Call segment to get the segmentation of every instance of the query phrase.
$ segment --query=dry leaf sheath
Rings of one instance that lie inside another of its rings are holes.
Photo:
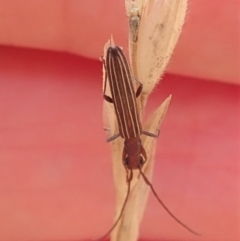
[[[180,33],[186,11],[187,1],[179,0],[166,1],[162,0],[138,0],[134,2],[126,0],[127,12],[130,22],[130,32],[129,36],[130,58],[133,76],[143,84],[143,92],[138,99],[138,110],[140,114],[140,119],[144,110],[148,96],[156,85],[166,66],[169,60]],[[122,217],[111,235],[111,241],[134,241],[138,239],[139,231],[139,226],[145,206],[147,200],[149,188],[141,177],[139,180],[139,171],[133,171],[133,178],[131,182],[131,189],[129,198]],[[115,219],[118,217],[125,199],[127,191],[126,176],[126,171],[122,162],[123,142],[123,138],[118,138],[112,142],[112,150],[113,172],[115,184],[117,192],[117,202],[116,206]],[[147,178],[151,179],[154,164],[153,160],[155,148],[155,138],[143,135],[142,134],[141,139],[147,154],[147,161],[142,168]],[[143,130],[155,133],[159,129],[168,107],[171,97],[168,97],[163,103],[151,116],[146,126],[143,126]],[[114,109],[113,105],[104,101],[104,125],[109,128],[111,135],[119,133]],[[110,44],[114,44],[112,40],[105,45],[104,52],[104,58],[106,55],[106,51]],[[106,89],[106,94],[111,96],[108,85]],[[105,80],[105,73],[102,78]]]
[[[124,220],[123,211],[125,214],[125,207],[131,206],[130,202],[132,199],[135,203],[135,198],[131,198],[134,192],[134,186],[139,182],[136,176],[136,170],[144,179],[146,183],[145,185],[149,183],[146,176],[143,172],[142,169],[147,159],[145,148],[148,139],[144,138],[144,143],[141,142],[140,136],[143,134],[151,137],[151,144],[153,141],[153,137],[157,137],[157,127],[165,114],[170,98],[167,99],[167,104],[164,103],[163,108],[157,111],[156,116],[152,122],[152,123],[155,128],[155,134],[142,130],[142,126],[140,121],[139,114],[136,102],[136,98],[140,95],[142,88],[142,84],[139,83],[136,93],[133,87],[133,79],[125,56],[121,49],[113,43],[113,38],[110,42],[106,44],[107,53],[103,61],[106,72],[106,78],[104,84],[104,97],[106,102],[114,106],[115,110],[114,109],[113,121],[116,118],[118,125],[118,133],[110,136],[107,141],[113,141],[113,146],[116,139],[124,140],[124,147],[119,150],[114,151],[114,159],[116,154],[122,156],[117,158],[125,168],[125,174],[126,178],[122,178],[128,181],[125,184],[127,188],[124,199],[121,203],[121,207],[116,217],[116,222],[107,234],[111,232],[114,228],[117,225],[121,226],[121,222],[118,223],[119,220]],[[107,89],[108,85],[110,88],[111,95],[108,94],[109,89]],[[130,193],[130,187],[133,183],[133,188]],[[149,147],[154,146],[153,144],[146,147]]]

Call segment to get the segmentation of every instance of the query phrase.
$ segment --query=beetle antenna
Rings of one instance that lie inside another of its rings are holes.
[[[127,189],[127,193],[122,207],[119,215],[118,216],[118,217],[112,226],[109,230],[109,231],[105,232],[107,233],[105,234],[100,238],[94,239],[95,240],[102,240],[109,236],[110,234],[114,229],[117,225],[121,219],[123,215],[130,193],[131,181],[133,177],[133,173],[131,169],[130,171],[130,175],[131,176],[127,177],[127,184],[128,188]]]
[[[186,225],[182,222],[176,217],[173,214],[167,207],[159,197],[156,192],[151,183],[141,169],[142,168],[139,168],[140,172],[140,173],[142,176],[146,184],[151,187],[152,192],[157,199],[158,201],[170,216],[177,222],[186,229],[190,232],[198,236],[200,236],[202,235],[198,233],[193,230]]]

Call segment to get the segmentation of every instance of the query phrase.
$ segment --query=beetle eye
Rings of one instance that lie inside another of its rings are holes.
[[[145,162],[144,161],[143,157],[141,155],[140,158],[140,167],[142,167]]]
[[[126,157],[124,163],[127,167],[129,164],[129,157]]]

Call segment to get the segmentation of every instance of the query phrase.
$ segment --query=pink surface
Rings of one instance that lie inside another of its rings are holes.
[[[0,43],[8,45],[20,46],[65,51],[75,53],[95,59],[102,55],[102,50],[103,46],[112,33],[115,41],[126,49],[127,45],[127,21],[124,4],[124,0],[115,0],[111,1],[103,0],[90,0],[86,1],[66,0],[49,1],[47,0],[0,0]],[[187,13],[186,20],[178,45],[172,58],[168,69],[171,73],[221,81],[240,84],[240,76],[239,72],[240,58],[240,47],[239,43],[240,35],[240,13],[239,15],[240,4],[240,0],[190,0]]]
[[[65,51],[97,59],[102,53],[102,46],[113,32],[117,43],[127,52],[126,20],[123,1],[91,1],[1,0],[0,5],[0,54],[0,240],[87,240],[100,236],[111,226],[115,197],[112,174],[110,147],[105,141],[102,118],[101,62],[61,53],[6,47],[6,45],[31,48]],[[153,183],[160,196],[177,217],[194,229],[204,234],[199,240],[207,241],[240,241],[240,87],[230,83],[240,83],[239,70],[240,59],[239,36],[239,0],[190,1],[185,25],[175,52],[168,68],[169,72],[176,75],[166,75],[151,97],[147,107],[147,114],[162,102],[170,94],[174,94],[158,140]],[[198,240],[173,221],[151,195],[141,227],[141,237],[147,240]]]
[[[112,175],[110,147],[105,141],[102,118],[101,63],[70,55],[39,51],[1,47],[0,70],[0,133],[0,240],[64,240],[77,239],[81,240],[101,236],[111,225],[115,196]],[[162,127],[162,132],[157,144],[156,163],[153,182],[159,194],[172,211],[183,221],[204,235],[200,240],[237,240],[239,236],[239,149],[239,126],[240,90],[238,86],[168,75],[157,88],[149,100],[148,110],[153,110],[169,93],[173,96],[169,111]],[[141,237],[147,237],[154,240],[166,239],[179,240],[192,240],[196,238],[174,222],[151,195],[141,228]]]

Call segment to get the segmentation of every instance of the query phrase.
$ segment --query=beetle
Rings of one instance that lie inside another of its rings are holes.
[[[139,81],[135,79],[139,85],[136,92],[134,91],[133,80],[128,62],[122,50],[119,46],[114,45],[107,48],[106,59],[102,59],[105,70],[105,78],[103,96],[106,101],[114,105],[115,112],[119,131],[119,133],[107,139],[107,142],[112,141],[119,137],[124,138],[124,146],[122,156],[122,161],[127,173],[127,183],[128,185],[127,192],[120,214],[111,228],[101,239],[102,239],[108,236],[116,226],[120,220],[123,214],[130,192],[131,181],[133,177],[133,170],[139,170],[140,174],[143,178],[145,182],[151,189],[155,197],[172,218],[189,231],[194,234],[200,236],[200,234],[194,231],[175,217],[158,196],[151,183],[141,169],[147,160],[147,154],[141,142],[140,136],[143,134],[153,137],[159,137],[159,132],[155,134],[142,130],[142,127],[137,106],[136,98],[140,96],[143,86]],[[106,88],[107,82],[109,82],[111,97],[106,94]]]

